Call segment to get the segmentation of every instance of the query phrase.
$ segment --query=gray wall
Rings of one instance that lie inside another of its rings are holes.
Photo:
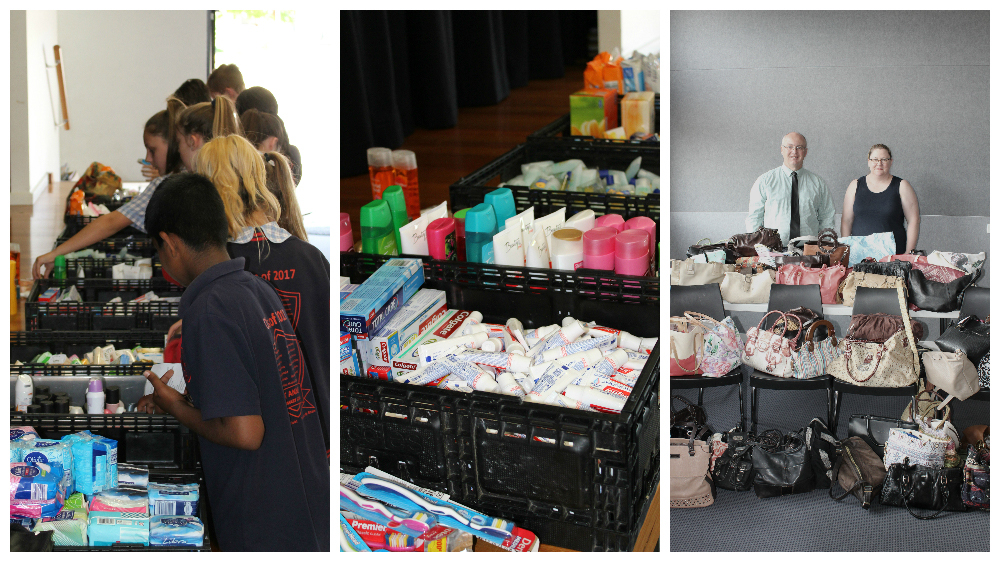
[[[672,11],[670,20],[671,164],[671,211],[747,211],[749,189],[758,175],[781,164],[779,145],[784,134],[795,129],[807,137],[810,150],[804,166],[825,178],[840,213],[847,184],[867,172],[867,148],[880,141],[893,149],[893,173],[910,181],[917,192],[922,214],[964,216],[989,215],[989,12],[780,12]]]
[[[848,182],[867,173],[866,154],[871,144],[884,143],[893,150],[893,174],[909,180],[917,192],[922,218],[919,249],[974,253],[989,250],[989,26],[989,12],[776,12],[672,11],[670,19],[670,161],[670,258],[684,258],[684,248],[705,236],[716,240],[743,231],[750,187],[760,174],[781,164],[779,145],[783,134],[794,130],[806,135],[810,149],[804,166],[825,178],[837,208],[836,230]],[[979,284],[988,286],[988,276]]]

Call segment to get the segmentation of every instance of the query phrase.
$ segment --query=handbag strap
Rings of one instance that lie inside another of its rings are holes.
[[[699,370],[704,359],[704,353],[700,354],[702,355],[701,359],[698,359],[698,350],[704,347],[704,334],[700,332],[695,334],[696,343],[699,336],[701,339],[701,345],[696,344],[695,354],[696,360],[696,365],[694,369],[687,369],[683,366],[676,350],[676,345],[675,340],[671,337],[670,344],[670,349],[671,357],[679,368],[684,371],[692,374]]]
[[[684,315],[694,324],[699,326],[707,332],[711,332],[721,323],[713,318],[703,314],[691,311],[685,311]],[[702,322],[703,320],[714,324],[716,326],[707,326]]]
[[[810,352],[814,352],[813,339],[814,333],[817,328],[822,325],[828,327],[828,334],[832,341],[834,348],[838,345],[835,333],[835,326],[829,321],[820,319],[815,321],[811,326],[805,339],[808,345],[808,349]]]
[[[702,241],[708,240],[711,245],[711,238],[707,237],[704,237],[696,242],[694,245],[694,246],[698,246],[702,244]]]
[[[920,370],[920,362],[915,340],[912,331],[911,324],[905,297],[901,283],[897,283],[896,288],[899,302],[903,325],[905,329],[908,341],[908,345],[912,353],[913,361],[913,365],[915,372],[919,374]]]

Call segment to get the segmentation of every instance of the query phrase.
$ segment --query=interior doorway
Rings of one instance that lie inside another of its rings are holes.
[[[278,101],[279,115],[283,120],[291,143],[299,148],[302,159],[302,177],[296,192],[309,238],[330,260],[330,228],[333,223],[335,193],[326,177],[336,177],[336,170],[326,170],[332,163],[326,153],[331,142],[328,116],[332,113],[322,107],[326,82],[325,67],[321,62],[333,49],[333,37],[324,15],[307,10],[228,10],[215,12],[214,65],[235,64],[240,68],[246,87],[259,86],[269,89]]]

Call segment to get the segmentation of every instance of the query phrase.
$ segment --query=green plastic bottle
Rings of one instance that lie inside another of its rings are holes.
[[[382,199],[388,203],[392,219],[392,224],[394,229],[397,248],[401,248],[401,239],[399,231],[401,227],[406,225],[409,221],[406,210],[406,206],[405,195],[400,185],[392,185],[385,189],[382,195]]]
[[[53,270],[53,279],[67,279],[67,271],[66,260],[65,256],[60,255],[55,257],[54,261]]]
[[[360,215],[362,248],[362,253],[385,255],[399,255],[391,214],[388,203],[384,200],[375,200],[361,207]]]

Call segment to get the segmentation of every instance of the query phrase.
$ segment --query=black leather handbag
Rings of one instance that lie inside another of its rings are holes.
[[[969,274],[954,280],[948,283],[944,283],[927,279],[919,269],[913,269],[909,275],[910,291],[908,295],[910,303],[920,309],[935,312],[949,312],[960,309],[966,289],[974,283],[981,270],[977,270],[977,274]]]
[[[901,260],[895,260],[887,262],[879,262],[873,258],[867,258],[856,264],[852,269],[856,273],[870,273],[888,276],[894,276],[902,278],[908,285],[908,279],[913,267],[912,262]]]
[[[838,443],[842,453],[833,469],[834,475],[833,480],[838,483],[844,491],[841,495],[835,497],[832,485],[828,493],[832,499],[839,501],[851,493],[859,499],[862,508],[868,510],[875,499],[880,497],[887,472],[882,460],[862,438],[855,436]]]
[[[989,322],[980,320],[974,315],[970,315],[951,325],[945,330],[935,342],[942,351],[951,352],[962,350],[973,364],[977,365],[982,358],[989,350]]]
[[[735,491],[749,491],[753,486],[753,481],[755,474],[752,461],[753,444],[747,432],[730,431],[726,436],[728,446],[721,456],[715,460],[712,477],[717,487]]]
[[[809,492],[815,489],[815,481],[809,451],[804,438],[800,432],[794,432],[775,439],[767,439],[766,434],[773,430],[764,433],[754,448],[752,459],[756,473],[753,484],[755,494],[760,498],[767,498]]]
[[[883,488],[881,499],[882,504],[906,508],[913,517],[924,520],[937,518],[942,511],[967,511],[967,506],[963,503],[961,495],[964,476],[963,467],[947,468],[931,468],[920,465],[911,465],[907,457],[902,464],[894,463],[889,465]],[[938,510],[932,515],[917,515],[913,509],[921,509]]]
[[[813,472],[816,488],[830,488],[833,478],[833,467],[839,455],[839,447],[836,438],[820,418],[814,418],[804,430],[805,440],[809,451],[810,461],[813,466]]]
[[[855,414],[851,416],[849,420],[848,437],[861,437],[880,457],[884,457],[884,448],[889,436],[891,428],[918,429],[917,423],[904,421],[898,418],[889,418],[876,416]]]
[[[726,257],[725,264],[735,264],[736,260],[739,256],[732,245],[730,239],[725,241],[703,245],[697,244],[689,246],[687,250],[687,258],[713,251],[724,250]]]
[[[707,413],[703,407],[692,403],[684,397],[679,395],[672,395],[672,400],[680,400],[687,406],[675,411],[671,403],[671,418],[670,437],[687,439],[694,435],[694,440],[708,441],[713,432],[707,424]]]

